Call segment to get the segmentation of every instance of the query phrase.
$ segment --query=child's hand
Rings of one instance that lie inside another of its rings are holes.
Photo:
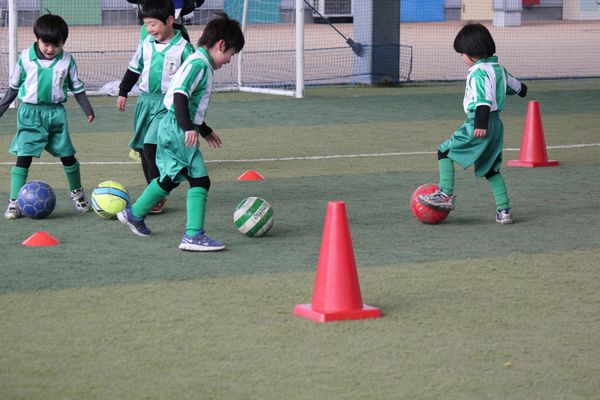
[[[124,112],[127,100],[127,97],[122,96],[118,96],[117,100],[116,105],[119,111]]]
[[[185,131],[185,145],[188,147],[193,147],[197,146],[198,142],[198,133],[194,130],[188,130],[190,131]]]
[[[95,115],[91,114],[93,115],[88,115],[87,118],[88,123],[92,123],[94,121],[95,117]]]
[[[475,129],[474,132],[474,136],[479,138],[480,137],[485,137],[487,133],[487,130],[485,129]]]
[[[208,142],[209,147],[213,148],[217,148],[221,146],[222,142],[219,136],[213,131],[208,135],[203,138]]]

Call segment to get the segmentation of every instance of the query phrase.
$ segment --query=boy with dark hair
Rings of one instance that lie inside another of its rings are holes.
[[[498,57],[494,56],[496,49],[492,35],[486,27],[478,23],[468,23],[458,33],[454,42],[454,50],[461,55],[463,61],[469,68],[463,105],[468,120],[446,141],[438,147],[439,181],[440,190],[428,195],[419,195],[419,201],[424,204],[446,210],[454,210],[454,162],[465,169],[474,164],[476,177],[485,177],[490,185],[496,204],[496,222],[503,224],[512,224],[513,216],[505,183],[500,170],[502,159],[504,132],[503,125],[498,113],[504,108],[505,96],[517,94],[523,98],[527,92],[527,86],[512,76],[498,61]]]
[[[207,24],[199,41],[200,48],[188,58],[177,72],[165,96],[164,104],[168,111],[165,117],[161,120],[158,132],[158,144],[156,161],[160,171],[160,178],[153,180],[134,204],[117,214],[119,221],[128,226],[135,234],[145,237],[151,233],[145,224],[144,218],[154,204],[160,199],[165,197],[184,180],[189,181],[190,187],[187,193],[187,225],[178,249],[192,251],[217,251],[226,248],[223,244],[205,235],[204,224],[207,196],[210,185],[210,181],[202,153],[198,146],[198,134],[206,140],[209,147],[216,148],[222,144],[220,137],[206,124],[205,117],[212,89],[214,71],[229,63],[232,57],[243,48],[245,41],[240,25],[223,13],[219,13],[218,17]]]
[[[17,156],[16,165],[11,170],[9,204],[3,216],[7,219],[16,219],[22,217],[17,205],[18,192],[26,182],[33,157],[39,158],[43,150],[61,159],[67,178],[70,197],[77,211],[85,212],[90,209],[81,183],[80,166],[74,155],[76,151],[70,139],[66,114],[63,104],[67,99],[67,90],[71,91],[90,123],[95,119],[94,112],[84,91],[84,84],[78,77],[76,64],[72,56],[62,49],[68,37],[68,24],[58,15],[47,14],[37,18],[33,30],[37,40],[31,47],[22,51],[18,62],[10,78],[9,87],[0,105],[0,116],[2,116],[11,103],[17,98],[21,101],[17,116],[17,131],[10,148],[9,152]]]
[[[165,111],[163,103],[164,95],[176,72],[187,57],[194,52],[194,48],[188,41],[184,39],[180,31],[173,28],[174,16],[174,6],[172,0],[146,0],[141,9],[140,13],[148,34],[139,44],[120,85],[119,96],[117,100],[117,108],[121,111],[125,110],[128,93],[139,80],[140,96],[137,102],[134,120],[134,136],[129,145],[130,149],[140,152],[143,172],[147,183],[158,177],[159,173],[156,163],[156,128]],[[166,203],[166,197],[154,205],[151,212],[158,213],[162,211]]]

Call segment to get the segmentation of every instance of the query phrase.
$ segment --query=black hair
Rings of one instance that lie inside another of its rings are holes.
[[[495,43],[489,30],[483,25],[479,23],[468,22],[458,33],[454,41],[454,48],[457,53],[465,54],[470,57],[483,58],[490,57],[494,55],[496,51]]]
[[[200,38],[198,41],[198,47],[212,48],[219,40],[224,40],[225,44],[225,51],[234,47],[237,53],[243,49],[245,42],[244,36],[240,24],[237,20],[231,19],[225,12],[216,12],[217,17],[213,19],[206,25]]]
[[[57,46],[66,42],[68,35],[68,26],[64,19],[60,16],[48,13],[39,17],[35,22],[33,28],[34,33],[37,39],[41,39],[44,42]]]
[[[175,15],[175,9],[174,4],[172,0],[145,0],[139,12],[138,16],[141,21],[145,18],[153,18],[159,20],[163,23],[166,24],[168,18]]]

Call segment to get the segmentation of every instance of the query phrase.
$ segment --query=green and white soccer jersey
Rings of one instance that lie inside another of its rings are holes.
[[[161,174],[161,180],[168,176],[175,182],[181,182],[185,179],[183,172],[189,177],[196,178],[208,175],[201,151],[198,147],[186,147],[185,142],[185,134],[177,122],[174,110],[173,97],[175,93],[182,93],[189,99],[188,103],[192,122],[196,125],[200,125],[204,122],[204,118],[211,95],[213,80],[213,65],[210,57],[205,49],[200,48],[193,55],[189,56],[176,74],[165,96],[164,105],[169,110],[160,123],[158,134],[156,162]]]
[[[157,94],[164,94],[167,90],[175,74],[186,58],[195,51],[193,46],[183,38],[180,31],[176,31],[175,35],[168,43],[162,44],[157,42],[153,36],[147,35],[140,43],[129,65],[130,70],[140,75],[138,86],[142,92]]]
[[[499,113],[504,107],[506,96],[518,93],[521,89],[521,83],[504,69],[498,62],[497,57],[490,57],[477,61],[469,70],[466,82],[465,95],[463,102],[464,109],[467,116],[465,123],[455,131],[451,138],[441,144],[437,149],[441,152],[447,152],[448,157],[465,169],[471,165],[474,165],[475,176],[482,177],[491,171],[499,171],[502,159],[504,132],[503,124],[499,117]],[[474,122],[476,108],[481,105],[490,106],[490,113],[486,135],[482,137],[474,137]]]
[[[181,67],[177,72],[170,86],[165,95],[164,104],[169,111],[174,112],[173,99],[175,93],[181,93],[188,97],[189,101],[190,118],[195,125],[200,125],[204,122],[204,118],[207,110],[211,95],[214,76],[214,70],[212,60],[207,51],[203,48],[199,48],[196,52],[189,56]]]
[[[490,111],[499,111],[503,110],[506,96],[518,93],[521,89],[521,83],[504,69],[498,62],[498,58],[496,56],[477,60],[469,70],[466,82],[465,96],[463,102],[465,113],[474,113],[478,105],[486,105],[490,106]]]
[[[78,77],[76,64],[72,56],[67,52],[63,51],[51,60],[39,59],[33,45],[30,48],[23,50],[12,74],[9,84],[12,89],[19,90],[18,99],[25,103],[34,104],[53,104],[62,103],[67,100],[67,89],[76,94],[84,91],[84,84]]]

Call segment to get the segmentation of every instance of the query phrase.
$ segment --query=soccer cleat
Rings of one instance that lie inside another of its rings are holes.
[[[4,214],[5,218],[10,220],[13,219],[17,219],[22,217],[22,214],[17,205],[17,200],[9,200],[7,209],[6,210]]]
[[[151,208],[150,213],[153,214],[157,214],[162,213],[162,212],[166,206],[166,205],[168,201],[167,197],[164,197],[154,206]]]
[[[179,249],[189,251],[207,252],[214,251],[219,251],[224,249],[225,245],[211,238],[204,233],[204,231],[200,231],[195,236],[191,236],[184,234],[183,238],[179,246]]]
[[[138,218],[133,215],[131,211],[131,207],[127,206],[125,209],[117,213],[117,217],[120,222],[128,226],[133,233],[139,236],[144,237],[150,236],[151,232],[149,228],[145,224],[145,218]]]
[[[90,207],[89,203],[86,199],[85,194],[83,187],[74,190],[70,192],[70,198],[76,209],[78,211],[83,213],[89,211]]]
[[[500,224],[512,224],[513,222],[512,208],[507,208],[506,209],[498,210],[496,212],[496,222]]]
[[[141,163],[141,154],[137,151],[133,149],[130,149],[129,154],[128,154],[130,159],[137,162]]]
[[[440,190],[438,190],[433,193],[424,195],[420,195],[418,198],[419,202],[428,206],[444,210],[455,210],[454,200],[455,202],[455,196],[447,194]]]

